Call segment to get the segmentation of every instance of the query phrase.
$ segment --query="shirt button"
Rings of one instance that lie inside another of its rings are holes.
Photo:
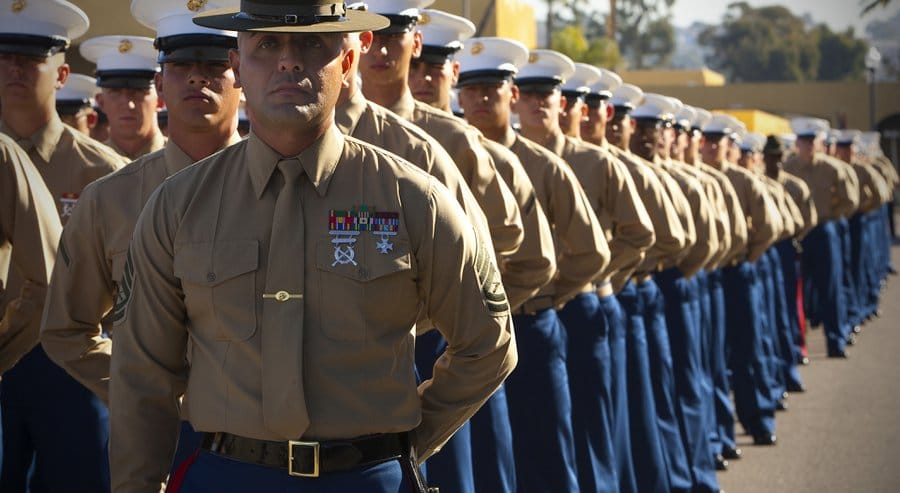
[[[216,275],[213,273],[211,272],[207,274],[207,281],[210,282],[214,282],[216,279]]]

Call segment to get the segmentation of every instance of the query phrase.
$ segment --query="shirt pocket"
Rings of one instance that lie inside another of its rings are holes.
[[[363,342],[378,339],[384,331],[397,329],[398,325],[415,320],[415,313],[409,314],[406,307],[416,306],[417,293],[408,240],[391,238],[392,249],[381,254],[375,245],[379,239],[366,235],[354,245],[354,264],[336,262],[335,245],[328,239],[318,240],[316,254],[320,305],[318,309],[322,334],[331,339],[344,342]]]
[[[188,326],[192,334],[202,339],[226,341],[240,341],[249,339],[257,330],[257,305],[256,272],[258,268],[258,241],[252,240],[223,242],[182,244],[176,248],[174,263],[174,274],[181,280],[187,314],[190,320]]]

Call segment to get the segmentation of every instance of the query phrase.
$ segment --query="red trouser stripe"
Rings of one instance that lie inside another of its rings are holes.
[[[178,493],[181,487],[188,470],[198,457],[201,450],[197,450],[181,463],[173,475],[169,479],[166,489],[166,493]]]

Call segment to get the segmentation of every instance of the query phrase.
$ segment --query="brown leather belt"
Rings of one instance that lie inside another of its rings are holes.
[[[514,311],[514,315],[534,315],[541,311],[554,307],[552,296],[547,295],[545,296],[537,296],[528,300],[520,307]]]
[[[407,433],[380,434],[346,440],[339,440],[323,442],[307,441],[273,441],[253,439],[221,432],[205,434],[201,447],[217,455],[248,463],[284,469],[292,476],[309,477],[317,477],[323,473],[342,471],[409,456],[410,447]]]

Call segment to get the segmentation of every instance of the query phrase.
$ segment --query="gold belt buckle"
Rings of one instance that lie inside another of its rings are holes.
[[[288,441],[289,451],[288,471],[290,476],[301,477],[319,477],[319,471],[320,446],[319,442],[293,441]],[[313,459],[313,466],[311,472],[303,471],[294,471],[294,447],[302,447],[312,449]]]

